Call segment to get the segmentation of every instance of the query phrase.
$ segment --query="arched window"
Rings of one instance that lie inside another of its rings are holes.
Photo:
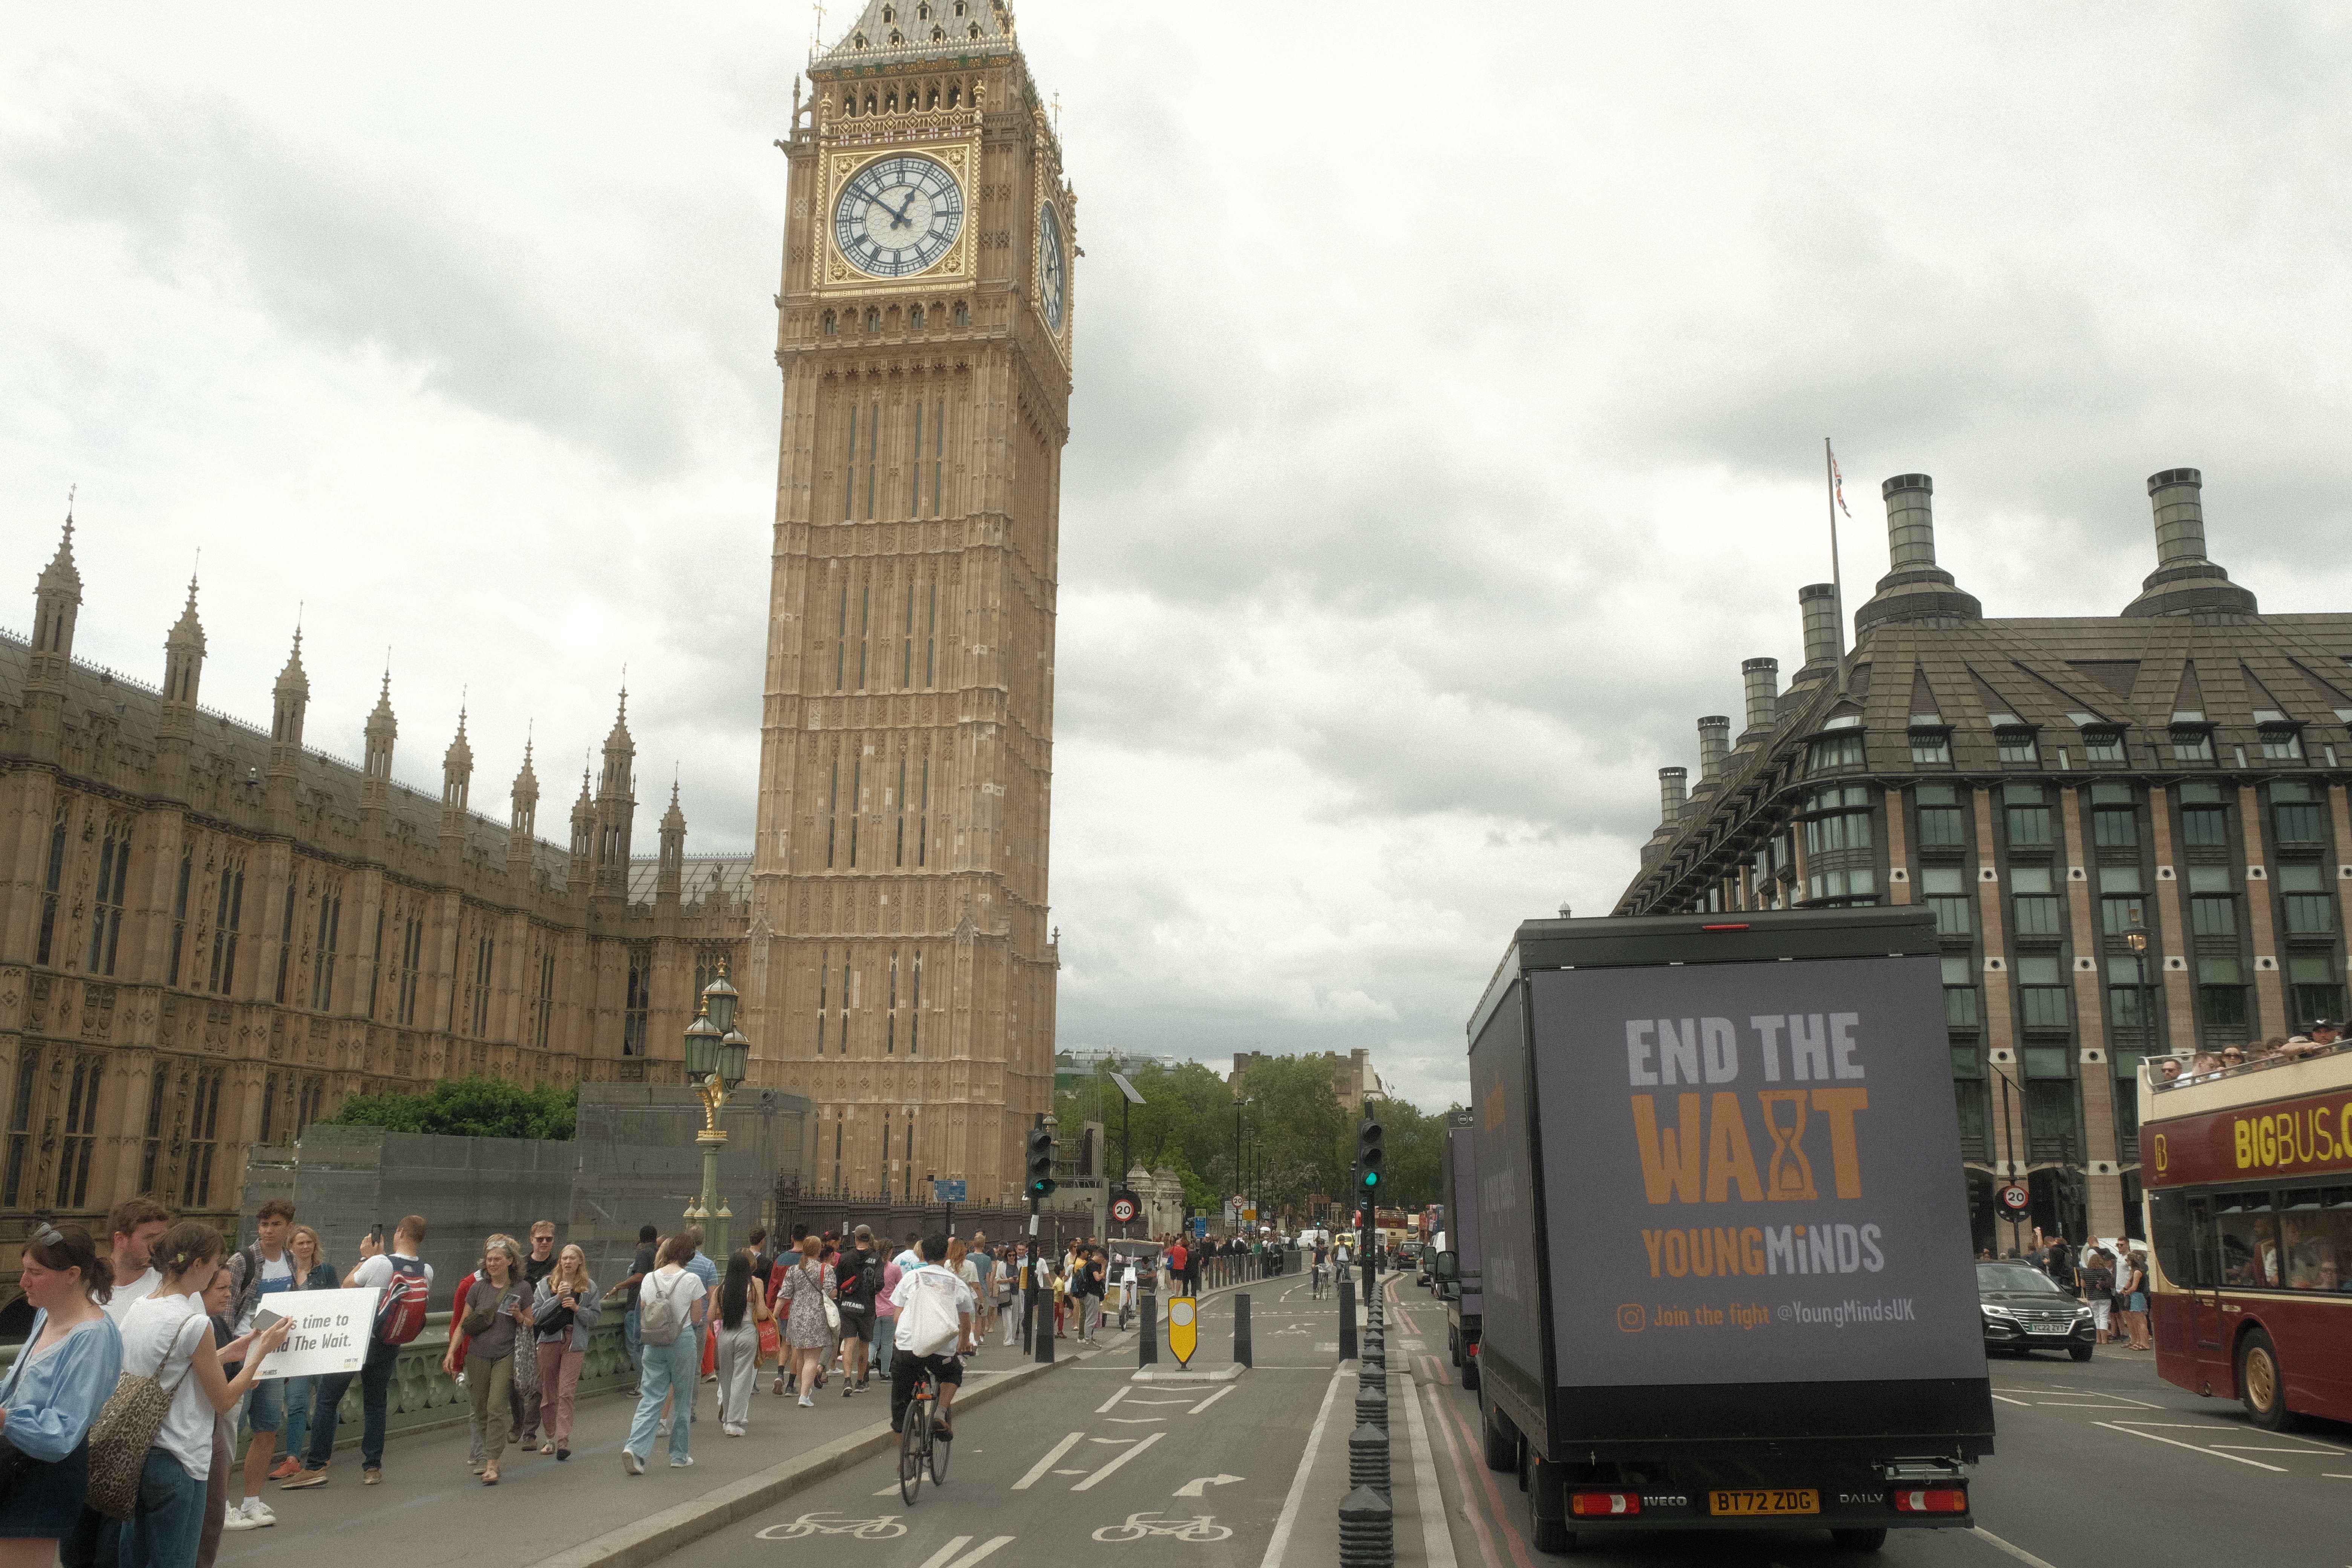
[[[966,0],[955,0],[953,7],[953,15],[959,18],[963,17],[967,13]]]
[[[919,20],[929,21],[931,14],[929,5],[926,3],[919,5],[917,15]]]
[[[966,301],[958,300],[953,307],[953,324],[958,327],[969,326],[969,310]]]
[[[853,44],[856,48],[862,50],[867,47],[867,41],[864,34],[860,33],[854,36]]]
[[[865,97],[864,107],[865,113],[870,115],[877,112],[877,100],[875,95],[870,92]]]
[[[976,40],[981,37],[981,30],[979,25],[975,22],[970,25],[968,37],[971,39]]]
[[[821,331],[823,335],[829,337],[836,335],[838,328],[836,313],[829,310],[823,313],[821,321]]]
[[[886,5],[883,10],[882,18],[885,23],[895,22],[895,6]]]
[[[919,331],[925,330],[926,317],[924,307],[919,303],[910,308],[908,314],[908,326],[910,331]]]
[[[878,308],[869,306],[866,312],[865,330],[867,334],[874,334],[878,332],[880,326],[880,313]]]
[[[950,85],[948,94],[948,107],[952,109],[958,106],[960,99],[960,88]]]
[[[889,331],[895,335],[900,331],[901,316],[899,309],[894,305],[888,312],[887,325]]]
[[[893,28],[889,36],[889,43],[894,47],[903,44],[904,40],[902,34],[898,29]]]
[[[892,91],[886,96],[885,107],[887,111],[896,112],[898,108],[898,98],[896,92]],[[894,43],[898,40],[894,37]]]
[[[935,85],[929,90],[926,107],[935,110],[939,106],[939,91]],[[935,28],[935,37],[943,38],[943,31]]]
[[[935,26],[932,30],[932,41],[937,42],[943,42],[946,37],[944,28]],[[931,95],[934,105],[936,105],[937,94],[935,89]]]

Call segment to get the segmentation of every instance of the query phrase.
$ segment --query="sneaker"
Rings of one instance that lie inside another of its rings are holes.
[[[306,1469],[281,1483],[280,1489],[299,1489],[325,1485],[328,1480],[328,1473],[325,1468]]]
[[[373,1486],[381,1484],[383,1478],[383,1472],[380,1467],[363,1468],[362,1478],[364,1486]]]
[[[625,1447],[622,1452],[621,1458],[625,1473],[631,1476],[640,1476],[644,1474],[644,1463],[631,1451]]]
[[[808,1408],[814,1408],[814,1403],[813,1397],[803,1393],[797,1400],[798,1407]]]
[[[568,1446],[558,1446],[555,1457],[559,1462],[568,1461],[572,1452]]]
[[[282,1481],[299,1473],[302,1468],[301,1459],[289,1456],[268,1473],[268,1479]]]
[[[672,1430],[672,1420],[668,1418],[663,1418],[657,1426],[657,1436],[667,1436]]]
[[[730,1437],[741,1437],[745,1436],[745,1430],[742,1426],[735,1424],[727,1424],[722,1426],[722,1431],[725,1436]]]
[[[274,1516],[259,1506],[257,1499],[248,1499],[239,1506],[226,1510],[222,1528],[231,1531],[244,1531],[273,1525],[277,1522]]]
[[[842,1396],[845,1399],[852,1397],[856,1392],[856,1384],[845,1384],[842,1390]]]
[[[688,1468],[692,1466],[695,1462],[691,1455],[686,1456],[673,1456],[669,1462],[671,1468]]]

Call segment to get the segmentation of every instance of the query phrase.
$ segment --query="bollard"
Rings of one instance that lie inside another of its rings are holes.
[[[1040,1364],[1052,1364],[1055,1358],[1055,1340],[1051,1288],[1038,1289],[1034,1321],[1034,1361]]]
[[[1391,1568],[1394,1563],[1393,1518],[1391,1504],[1381,1493],[1370,1488],[1359,1487],[1351,1490],[1339,1506],[1339,1559],[1342,1568]]]
[[[1369,1487],[1385,1496],[1391,1496],[1391,1457],[1387,1435],[1370,1424],[1360,1424],[1349,1437],[1349,1481],[1351,1488]]]
[[[1141,1293],[1141,1319],[1138,1342],[1138,1366],[1142,1367],[1158,1363],[1159,1331],[1157,1321],[1157,1303],[1155,1291],[1146,1288]]]
[[[1254,1367],[1251,1317],[1251,1295],[1243,1291],[1234,1298],[1234,1319],[1233,1359],[1236,1364],[1244,1367]]]
[[[1351,1277],[1343,1271],[1339,1277],[1338,1294],[1339,1319],[1339,1359],[1344,1362],[1358,1357],[1358,1333]]]
[[[1356,1418],[1360,1426],[1370,1425],[1385,1434],[1389,1428],[1389,1400],[1385,1387],[1385,1377],[1376,1373],[1360,1373],[1360,1390],[1355,1402]]]

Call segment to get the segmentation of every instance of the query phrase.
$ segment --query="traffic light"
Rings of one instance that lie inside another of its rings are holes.
[[[1364,1194],[1368,1206],[1381,1178],[1381,1168],[1384,1163],[1383,1129],[1377,1120],[1368,1116],[1359,1128],[1359,1151],[1357,1165],[1360,1187]]]
[[[1057,1187],[1052,1174],[1053,1156],[1053,1135],[1049,1130],[1037,1126],[1027,1132],[1027,1155],[1028,1192],[1032,1198],[1043,1198],[1054,1193]]]

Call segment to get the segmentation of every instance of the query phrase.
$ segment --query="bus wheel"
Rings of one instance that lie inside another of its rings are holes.
[[[2287,1425],[2288,1415],[2284,1401],[2283,1375],[2274,1344],[2266,1331],[2258,1327],[2249,1331],[2241,1343],[2237,1380],[2242,1400],[2254,1426],[2269,1431],[2279,1431]]]
[[[1833,1545],[1839,1549],[1860,1552],[1875,1552],[1882,1549],[1887,1538],[1887,1530],[1882,1527],[1832,1529],[1831,1533]]]

